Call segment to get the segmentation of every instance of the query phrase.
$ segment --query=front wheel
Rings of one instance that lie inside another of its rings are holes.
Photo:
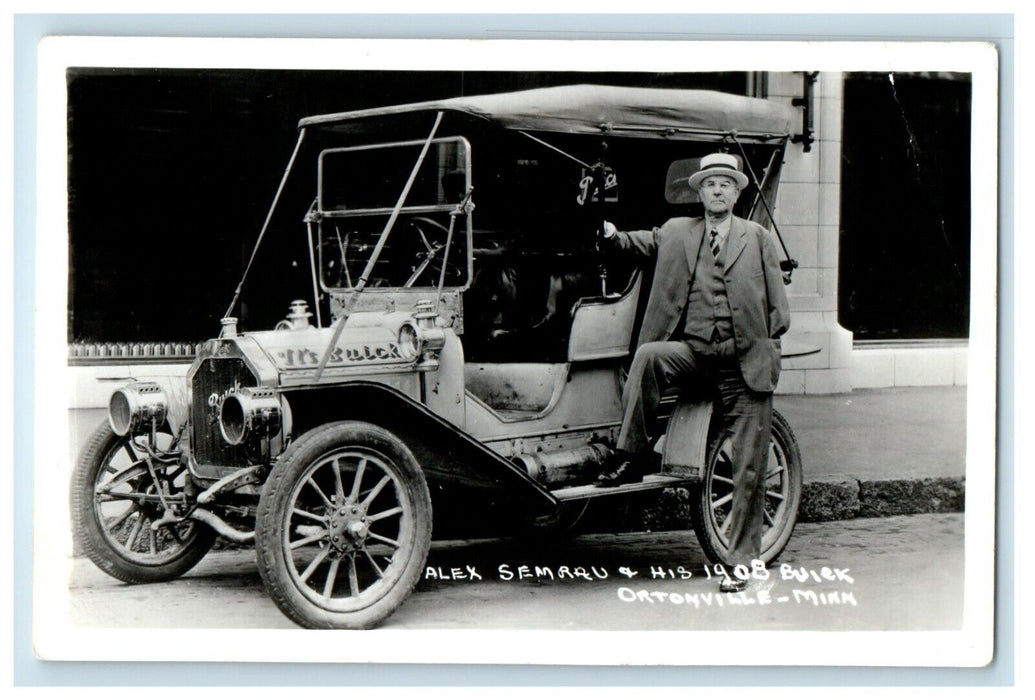
[[[186,489],[189,478],[186,466],[176,461],[163,462],[152,457],[148,450],[170,457],[173,438],[168,432],[158,431],[153,445],[147,437],[117,436],[105,421],[94,431],[75,468],[71,488],[71,512],[74,535],[81,552],[108,574],[126,583],[152,583],[175,579],[196,565],[215,542],[215,532],[207,526],[192,519],[151,526],[166,513],[167,507],[186,511],[189,506]]]
[[[775,560],[787,545],[796,523],[802,488],[802,461],[798,443],[787,421],[778,411],[773,410],[771,437],[764,481],[765,499],[760,557],[767,565]],[[733,469],[729,436],[723,434],[710,445],[704,478],[699,488],[692,493],[691,515],[695,531],[706,556],[713,562],[726,562],[729,545],[727,533],[733,493]]]
[[[256,531],[256,549],[260,573],[271,597],[284,614],[301,626],[309,628],[367,629],[383,621],[405,600],[419,579],[430,547],[432,524],[431,500],[425,478],[410,450],[398,438],[378,426],[351,421],[324,425],[303,435],[282,455],[266,483],[259,503]]]

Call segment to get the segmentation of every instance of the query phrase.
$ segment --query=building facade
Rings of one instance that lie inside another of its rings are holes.
[[[300,114],[330,111],[587,80],[574,75],[479,74],[389,75],[344,77],[326,72],[247,71],[198,74],[179,71],[81,72],[69,76],[69,343],[71,406],[83,408],[103,407],[111,387],[104,377],[131,376],[145,363],[149,373],[184,374],[196,345],[218,328],[219,299],[228,299],[247,259]],[[792,104],[801,111],[801,128],[786,151],[775,215],[788,250],[799,263],[788,291],[793,321],[787,344],[810,349],[809,354],[786,359],[778,393],[842,393],[861,388],[966,383],[967,256],[970,231],[965,209],[949,211],[945,202],[961,198],[923,182],[967,179],[969,165],[951,153],[968,152],[969,94],[966,76],[896,76],[824,72],[768,72],[713,74],[610,74],[591,77],[611,83],[717,89]],[[881,195],[860,202],[844,184],[847,179],[905,190],[904,182],[922,192],[890,210],[882,210]],[[889,247],[924,251],[920,264],[901,274],[873,230],[889,231]],[[900,109],[904,142],[877,118],[885,101],[892,125]],[[945,133],[951,121],[956,137],[924,142],[924,133]],[[277,255],[296,256],[304,268],[304,250],[282,250]],[[923,264],[926,260],[944,258],[944,269]],[[340,89],[351,80],[371,90]],[[913,283],[925,283],[921,293],[908,293]],[[861,95],[857,104],[845,103],[851,94]],[[898,297],[873,293],[891,289]]]

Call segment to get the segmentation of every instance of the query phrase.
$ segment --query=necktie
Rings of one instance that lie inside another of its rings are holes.
[[[710,230],[710,247],[714,257],[717,261],[720,253],[720,246],[718,238],[718,232],[715,230]]]

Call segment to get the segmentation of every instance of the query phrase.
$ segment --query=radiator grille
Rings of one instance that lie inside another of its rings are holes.
[[[213,466],[223,468],[238,468],[249,464],[245,447],[228,445],[220,433],[218,418],[220,402],[225,396],[242,388],[257,386],[257,380],[240,358],[211,358],[203,361],[192,379],[192,432],[191,447],[196,463],[203,466]]]

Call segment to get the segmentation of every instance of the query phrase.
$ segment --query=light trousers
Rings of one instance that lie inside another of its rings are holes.
[[[717,391],[722,403],[724,432],[730,437],[734,484],[729,524],[726,529],[729,545],[726,565],[749,565],[760,554],[765,500],[765,479],[772,418],[772,393],[754,392],[744,383],[736,357],[722,357],[698,352],[684,341],[661,341],[642,344],[636,351],[623,392],[623,420],[617,443],[617,448],[630,452],[642,452],[650,446],[657,421],[658,408],[662,394],[672,387],[710,389]]]

